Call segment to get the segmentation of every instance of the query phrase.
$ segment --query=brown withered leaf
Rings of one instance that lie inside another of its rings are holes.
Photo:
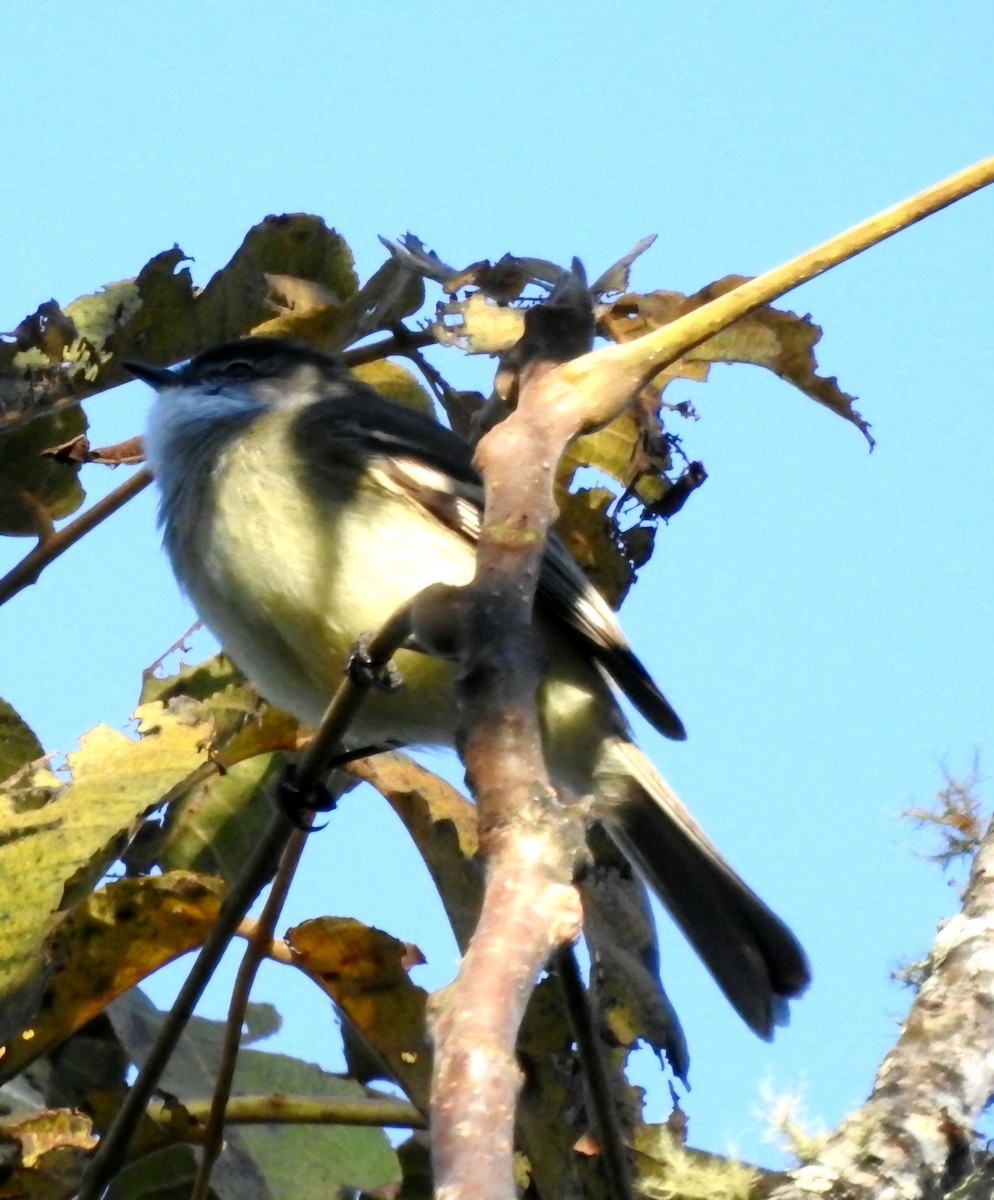
[[[80,464],[92,461],[90,443],[85,434],[77,434],[64,443],[44,449],[41,453],[44,457],[49,457],[60,463]]]
[[[841,390],[835,378],[818,375],[814,348],[823,333],[808,317],[766,306],[741,319],[691,351],[654,381],[657,387],[675,377],[704,380],[711,362],[748,363],[766,368],[859,429],[872,447],[874,443],[868,424],[854,408],[854,398]],[[746,283],[747,277],[729,275],[688,296],[678,292],[660,291],[644,295],[629,294],[621,297],[600,317],[603,328],[615,341],[627,341],[659,328]]]
[[[333,350],[342,346],[348,319],[342,301],[322,284],[290,275],[266,272],[264,276],[266,283],[265,303],[274,314],[252,326],[249,332],[257,336],[288,336],[306,340],[327,350]]]
[[[431,1054],[425,1028],[426,993],[410,981],[406,964],[412,963],[412,947],[379,930],[373,929],[352,918],[325,917],[304,922],[288,931],[285,938],[293,953],[295,964],[315,981],[330,996],[368,1046],[382,1059],[389,1076],[395,1078],[415,1105],[427,1112],[431,1067]]]
[[[389,330],[405,317],[418,310],[424,302],[424,285],[421,277],[391,258],[358,290],[354,289],[343,299],[319,283],[286,274],[267,274],[267,304],[275,314],[251,328],[250,333],[260,336],[294,336],[335,353],[379,330]]]
[[[626,292],[629,285],[631,267],[637,258],[653,245],[658,235],[652,234],[640,239],[630,251],[604,271],[590,287],[591,292],[594,296]]]
[[[80,1177],[97,1142],[90,1117],[76,1111],[62,1108],[45,1110],[24,1116],[9,1117],[0,1122],[0,1142],[4,1145],[3,1196],[23,1200],[67,1200],[76,1193]]]
[[[457,273],[455,269],[445,263],[415,235],[407,232],[397,242],[380,235],[379,240],[392,256],[401,266],[426,278],[440,282]]]
[[[64,463],[97,463],[110,466],[125,465],[135,465],[144,461],[144,450],[142,437],[136,436],[118,443],[102,447],[92,447],[86,435],[79,435],[62,444],[46,449],[43,455]]]
[[[392,751],[358,760],[346,767],[348,775],[372,784],[390,804],[407,829],[430,872],[461,950],[465,950],[476,924],[482,900],[482,873],[474,857],[478,846],[476,808],[453,787],[403,754]]]
[[[563,268],[549,261],[532,257],[520,257],[507,253],[495,263],[485,260],[478,260],[463,268],[455,268],[445,263],[415,235],[407,233],[396,242],[380,237],[381,241],[396,262],[418,275],[438,282],[445,293],[452,295],[465,288],[475,288],[494,300],[503,304],[518,298],[529,283],[535,282],[550,286],[563,274]]]
[[[139,435],[117,443],[106,446],[89,449],[89,461],[112,466],[121,465],[133,465],[143,462],[145,457],[143,440]]]
[[[474,263],[442,281],[442,289],[449,294],[454,294],[466,287],[477,288],[488,297],[501,304],[505,304],[520,297],[525,288],[533,282],[552,287],[565,270],[551,261],[529,257],[518,257],[507,253],[495,263],[485,260]]]
[[[354,322],[347,344],[376,331],[389,329],[404,318],[417,312],[424,303],[425,293],[423,278],[418,274],[391,257],[381,266],[347,303]]]

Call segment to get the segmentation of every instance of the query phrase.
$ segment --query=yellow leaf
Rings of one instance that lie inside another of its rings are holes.
[[[854,408],[854,398],[840,390],[836,378],[819,376],[813,348],[822,337],[822,330],[808,317],[767,306],[743,317],[681,358],[653,381],[657,387],[675,376],[704,381],[710,362],[747,363],[765,367],[823,406],[856,426],[873,446],[868,424]],[[720,279],[689,296],[676,292],[660,291],[646,295],[627,295],[619,298],[602,319],[603,326],[616,341],[624,342],[661,327],[746,283],[745,277],[731,275]]]
[[[45,943],[44,955],[55,967],[46,984],[37,1015],[26,1032],[11,1040],[0,1065],[5,1077],[15,1076],[33,1059],[64,1040],[125,991],[179,955],[200,945],[217,916],[225,889],[219,879],[178,870],[164,875],[113,881],[76,906]]]
[[[380,359],[354,368],[352,372],[356,377],[395,401],[430,416],[434,416],[434,408],[432,398],[411,372],[401,365],[387,359]]]
[[[39,807],[33,779],[22,780],[0,794],[0,903],[5,918],[0,927],[0,1044],[31,1022],[46,980],[54,968],[43,948],[50,933],[64,918],[65,911],[86,896],[118,855],[145,814],[178,791],[205,760],[204,748],[213,728],[198,705],[175,703],[169,706],[149,703],[137,711],[142,736],[137,741],[102,725],[81,738],[79,750],[68,757],[72,780]]]

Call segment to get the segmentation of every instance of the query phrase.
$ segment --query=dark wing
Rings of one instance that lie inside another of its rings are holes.
[[[310,461],[318,462],[323,453],[329,459],[350,461],[357,465],[371,457],[383,466],[395,459],[407,459],[421,463],[438,473],[441,490],[445,492],[444,479],[450,476],[454,485],[480,489],[480,479],[472,464],[472,451],[464,441],[431,417],[391,400],[344,372],[326,382],[326,398],[302,407],[294,422],[294,439]]]
[[[679,717],[632,650],[611,608],[585,575],[562,543],[553,535],[550,539],[539,582],[537,600],[539,607],[567,624],[582,640],[588,652],[602,667],[638,710],[661,734],[676,740],[686,739],[686,731]]]
[[[397,404],[347,376],[329,386],[329,398],[302,410],[296,428],[297,442],[313,459],[321,454],[322,443],[337,456],[354,457],[355,465],[370,457],[377,459],[377,466],[431,515],[474,545],[479,540],[484,492],[467,443],[426,415]],[[565,547],[553,535],[549,543],[538,585],[536,607],[571,635],[580,650],[597,663],[657,730],[668,737],[682,740],[686,735],[682,722],[631,649],[611,608],[583,573]]]

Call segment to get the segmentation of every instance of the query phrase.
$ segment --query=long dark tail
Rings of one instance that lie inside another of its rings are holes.
[[[789,929],[736,874],[642,752],[629,742],[613,738],[608,748],[609,800],[602,816],[605,826],[637,865],[675,919],[737,1012],[758,1035],[769,1040],[776,1025],[786,1023],[788,999],[802,992],[811,979],[805,952]]]

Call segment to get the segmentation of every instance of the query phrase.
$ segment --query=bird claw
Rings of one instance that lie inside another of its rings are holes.
[[[316,783],[305,791],[297,783],[295,763],[288,763],[284,768],[283,773],[275,792],[275,804],[278,809],[294,827],[308,833],[323,829],[325,825],[314,825],[308,818],[317,812],[330,812],[336,807],[337,799],[323,782]]]
[[[403,684],[403,677],[392,661],[385,664],[378,664],[373,661],[368,650],[370,635],[362,635],[357,641],[346,664],[345,672],[351,681],[357,686],[365,688],[372,688],[389,693],[399,690]]]

